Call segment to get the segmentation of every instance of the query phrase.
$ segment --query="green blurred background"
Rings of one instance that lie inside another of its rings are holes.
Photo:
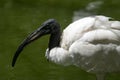
[[[61,25],[63,30],[68,24],[70,24],[73,20],[73,19],[76,14],[75,15],[75,11],[79,17],[81,10],[84,14],[84,12],[91,13],[87,15],[96,14],[98,14],[112,17],[118,20],[120,20],[120,0],[45,0],[0,0],[0,80],[96,80],[95,75],[93,74],[88,73],[74,66],[70,66],[66,67],[59,65],[57,65],[51,62],[47,62],[46,58],[44,56],[45,51],[47,47],[49,35],[41,38],[30,45],[26,47],[19,57],[16,64],[14,68],[11,67],[11,64],[12,58],[18,46],[25,37],[30,33],[36,29],[46,20],[50,18],[55,18]],[[109,80],[120,80],[120,73],[111,73],[107,75],[106,79]],[[99,7],[95,8],[87,11],[86,9],[91,2],[95,2],[97,1],[101,2]]]

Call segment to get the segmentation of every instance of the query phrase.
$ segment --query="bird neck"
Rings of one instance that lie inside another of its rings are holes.
[[[49,52],[52,48],[59,47],[60,46],[60,42],[61,32],[60,27],[56,27],[58,28],[55,32],[51,33],[49,41],[49,46],[48,44],[49,50]]]

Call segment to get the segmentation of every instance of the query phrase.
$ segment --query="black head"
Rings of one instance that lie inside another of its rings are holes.
[[[60,29],[60,26],[55,19],[50,19],[46,21],[40,26],[42,27],[40,27],[32,33],[29,35],[28,36],[20,45],[17,50],[13,58],[12,65],[13,66],[14,66],[17,59],[19,55],[22,51],[26,45],[39,38],[44,35],[51,34],[56,34],[56,31],[57,33]]]
[[[54,19],[50,19],[46,21],[40,26],[42,27],[38,28],[38,31],[42,31],[43,33],[43,35],[48,34],[53,34],[59,30],[60,28],[60,26],[58,22]]]

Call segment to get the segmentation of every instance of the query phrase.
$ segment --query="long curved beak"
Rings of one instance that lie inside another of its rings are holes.
[[[12,66],[13,68],[15,64],[18,57],[26,45],[27,45],[33,41],[46,34],[48,34],[46,33],[48,32],[43,29],[44,25],[43,26],[39,28],[29,35],[28,36],[19,46],[16,52],[15,53],[15,54],[12,61]]]

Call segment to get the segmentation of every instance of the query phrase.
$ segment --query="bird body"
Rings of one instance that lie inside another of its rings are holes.
[[[52,49],[49,53],[49,55],[46,55],[50,60],[58,64],[67,65],[75,65],[79,67],[80,67],[88,72],[96,73],[103,72],[111,72],[120,70],[120,32],[120,22],[118,21],[112,21],[108,20],[110,19],[109,17],[101,16],[95,16],[93,17],[87,17],[74,22],[69,25],[63,32],[61,39],[60,47],[56,47]]]

